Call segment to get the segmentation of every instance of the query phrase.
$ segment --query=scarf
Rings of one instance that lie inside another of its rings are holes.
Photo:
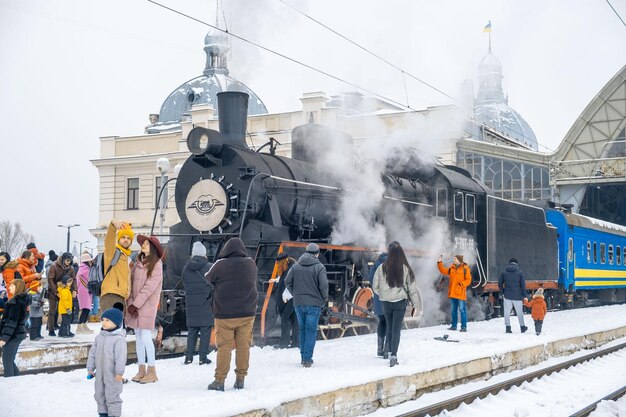
[[[116,245],[117,250],[118,249],[128,257],[129,255],[130,257],[131,252],[130,248],[126,249],[122,247],[118,242]]]

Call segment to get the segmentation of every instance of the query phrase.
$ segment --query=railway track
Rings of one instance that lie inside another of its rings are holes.
[[[500,391],[505,391],[513,387],[519,386],[525,382],[529,382],[575,366],[594,359],[602,357],[626,348],[626,342],[618,345],[595,352],[555,365],[513,378],[476,390],[433,404],[399,415],[399,417],[412,417],[435,416],[445,411],[451,411],[456,409],[463,404],[471,404],[474,400],[483,399],[489,395],[497,395]],[[573,415],[574,416],[587,416],[594,410],[599,402],[606,399],[611,400],[621,397],[626,391],[626,387],[624,387],[593,403]]]
[[[623,387],[615,391],[601,399],[591,404],[586,407],[575,413],[570,415],[570,417],[584,417],[588,416],[597,408],[598,404],[602,401],[614,401],[620,398],[626,394],[626,386]]]

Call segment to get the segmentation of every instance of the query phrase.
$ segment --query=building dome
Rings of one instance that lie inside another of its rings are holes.
[[[218,108],[217,103],[217,94],[226,91],[237,91],[246,93],[250,96],[248,107],[248,115],[266,114],[267,110],[261,99],[249,88],[244,84],[228,75],[227,58],[230,47],[227,36],[221,32],[213,30],[206,34],[204,50],[206,54],[206,64],[202,75],[187,81],[175,89],[164,101],[159,112],[159,121],[147,127],[147,133],[157,133],[161,132],[179,130],[181,121],[190,111],[193,105],[211,105],[215,110],[217,115]]]
[[[479,86],[474,109],[474,115],[477,122],[484,124],[507,136],[512,140],[530,149],[538,150],[538,143],[533,131],[521,115],[508,105],[508,99],[504,94],[502,87],[502,64],[490,51],[479,63]]]

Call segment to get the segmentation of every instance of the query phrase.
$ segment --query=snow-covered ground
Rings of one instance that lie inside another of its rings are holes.
[[[626,376],[624,364],[626,363],[626,350],[621,350],[612,354],[596,359],[539,379],[524,383],[505,392],[500,392],[495,396],[489,395],[484,399],[461,405],[458,409],[441,413],[442,417],[452,417],[456,416],[469,417],[495,416],[502,417],[535,417],[568,416],[626,385]],[[521,370],[498,375],[485,381],[474,382],[457,386],[447,390],[423,395],[418,400],[406,402],[398,406],[382,409],[363,417],[393,417],[510,379],[590,353],[590,351],[581,351],[569,356],[549,359],[538,365]],[[604,402],[601,409],[612,410],[619,410],[620,402]],[[626,342],[626,337],[603,345],[600,349]],[[626,413],[620,414],[597,414],[596,417],[610,417],[626,416]]]
[[[468,324],[468,333],[449,332],[442,326],[403,331],[398,357],[400,365],[390,369],[388,362],[376,357],[376,335],[370,335],[318,342],[315,351],[313,368],[300,367],[300,357],[297,349],[282,350],[254,347],[251,352],[251,363],[245,390],[237,391],[232,388],[234,360],[226,384],[226,392],[208,392],[205,387],[213,380],[214,364],[199,366],[196,359],[192,365],[182,365],[182,358],[158,361],[157,372],[160,380],[155,384],[143,385],[132,383],[125,385],[123,395],[123,415],[127,417],[153,417],[179,415],[196,416],[229,416],[250,410],[275,407],[284,402],[397,375],[409,375],[457,363],[568,338],[626,326],[626,305],[549,313],[545,320],[543,333],[537,337],[532,330],[532,318],[525,316],[530,331],[521,335],[514,317],[513,334],[504,334],[503,319]],[[49,416],[80,416],[97,414],[93,396],[93,382],[86,379],[86,371],[78,370],[73,372],[22,376],[10,379],[0,379],[0,415],[40,417],[43,413]],[[11,401],[15,392],[26,393],[32,392],[33,387],[43,394],[30,401]],[[447,343],[432,339],[445,333],[461,342]],[[134,375],[136,366],[127,366],[125,375],[128,379]]]

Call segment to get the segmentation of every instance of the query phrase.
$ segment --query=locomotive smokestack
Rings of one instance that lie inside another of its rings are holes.
[[[247,125],[247,112],[249,95],[242,92],[228,91],[230,92],[222,92],[217,94],[218,102],[218,109],[219,129],[224,139],[224,144],[239,148],[248,149],[245,138]]]

